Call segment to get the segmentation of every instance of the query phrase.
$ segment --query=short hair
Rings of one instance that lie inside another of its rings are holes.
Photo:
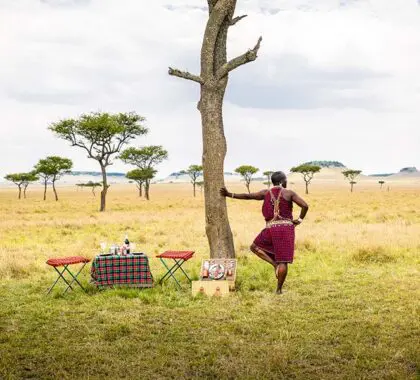
[[[274,186],[275,185],[280,184],[285,182],[287,178],[283,171],[277,171],[273,173],[271,177],[271,180]]]

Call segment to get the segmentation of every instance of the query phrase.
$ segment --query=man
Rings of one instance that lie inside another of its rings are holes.
[[[247,200],[263,200],[262,212],[267,224],[266,228],[259,234],[250,247],[251,251],[274,267],[278,282],[277,289],[277,293],[281,295],[283,285],[287,275],[288,268],[288,264],[293,262],[294,254],[295,226],[301,224],[307,213],[309,207],[306,202],[293,191],[287,189],[287,180],[286,176],[283,172],[279,171],[273,173],[271,177],[273,188],[269,190],[266,189],[256,193],[246,194],[240,194],[230,193],[226,188],[222,188],[220,192],[222,196],[238,199]],[[293,219],[293,203],[297,204],[301,209],[299,219]]]

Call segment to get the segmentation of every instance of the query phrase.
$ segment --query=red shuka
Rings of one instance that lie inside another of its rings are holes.
[[[293,211],[293,202],[285,200],[282,195],[281,187],[273,187],[265,196],[264,202],[262,208],[262,212],[267,224],[267,228],[263,229],[254,241],[254,244],[272,257],[277,262],[292,263],[294,256],[295,228],[292,222],[293,218],[292,209]],[[276,202],[278,205],[278,210],[275,210]]]

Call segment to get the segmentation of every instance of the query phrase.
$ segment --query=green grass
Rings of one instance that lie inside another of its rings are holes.
[[[175,378],[192,378],[353,379],[413,379],[418,376],[419,334],[418,273],[409,266],[390,263],[354,265],[350,256],[338,258],[326,253],[324,260],[328,262],[319,269],[311,266],[319,260],[307,254],[291,267],[286,292],[283,296],[275,296],[272,269],[253,258],[241,257],[237,292],[227,299],[192,298],[188,290],[176,291],[171,285],[144,290],[122,289],[99,291],[90,287],[87,295],[79,291],[63,296],[58,291],[49,297],[45,295],[46,287],[53,277],[46,274],[36,282],[25,280],[18,283],[8,282],[1,285],[0,337],[0,376],[6,379],[31,378]]]

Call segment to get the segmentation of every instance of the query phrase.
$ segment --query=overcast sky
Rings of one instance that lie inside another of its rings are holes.
[[[238,0],[237,13],[250,16],[230,29],[227,53],[231,58],[254,46],[258,37],[262,34],[263,40],[258,59],[231,74],[224,110],[225,127],[228,143],[227,172],[244,163],[264,169],[287,169],[306,160],[339,160],[349,167],[362,170],[366,173],[396,171],[405,166],[420,166],[420,8],[418,0]],[[73,159],[75,170],[99,170],[98,164],[79,150],[56,138],[47,129],[48,124],[66,117],[76,117],[84,112],[97,111],[121,112],[135,111],[146,117],[150,135],[136,140],[133,145],[161,144],[169,150],[170,159],[160,166],[159,178],[201,161],[201,129],[199,113],[196,108],[199,92],[198,84],[167,76],[168,65],[199,73],[199,54],[207,13],[205,0],[0,0],[0,176],[10,172],[30,170],[37,160],[55,153]],[[126,171],[128,167],[116,162],[109,170]]]

